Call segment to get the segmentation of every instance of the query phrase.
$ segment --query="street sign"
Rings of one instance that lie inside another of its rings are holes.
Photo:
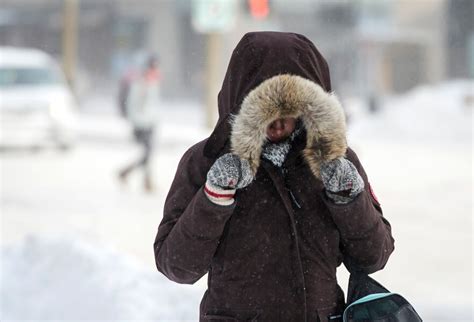
[[[192,25],[197,32],[204,33],[220,33],[230,31],[234,27],[237,13],[237,0],[193,0],[192,15]]]

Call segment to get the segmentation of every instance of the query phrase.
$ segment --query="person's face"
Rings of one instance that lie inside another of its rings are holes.
[[[150,69],[155,69],[157,66],[157,64],[155,60],[153,59],[151,60],[149,60],[147,68]]]
[[[296,125],[296,118],[281,118],[272,122],[267,128],[266,134],[269,141],[275,143],[284,140],[289,137],[294,130]]]

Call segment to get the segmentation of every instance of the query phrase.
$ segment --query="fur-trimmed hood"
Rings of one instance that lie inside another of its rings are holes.
[[[237,45],[232,54],[218,98],[219,119],[213,132],[207,140],[204,150],[204,155],[211,160],[216,158],[230,150],[231,116],[238,114],[244,100],[250,93],[264,82],[275,76],[287,74],[299,76],[320,86],[325,92],[331,92],[331,85],[328,65],[324,58],[311,41],[304,36],[296,33],[276,32],[252,32],[244,35]]]
[[[249,160],[254,172],[258,170],[262,147],[266,139],[266,127],[274,120],[281,117],[293,117],[300,118],[307,131],[307,140],[304,156],[315,176],[319,178],[319,169],[321,162],[343,156],[346,151],[346,139],[344,113],[336,97],[332,94],[329,69],[325,59],[310,40],[304,36],[295,33],[275,32],[253,32],[245,34],[233,51],[218,99],[219,120],[211,136],[207,139],[204,151],[205,156],[212,160],[227,152],[232,151],[241,157]]]
[[[305,159],[315,176],[319,178],[319,171],[321,163],[345,155],[347,147],[346,136],[346,129],[344,112],[336,96],[332,93],[328,93],[319,85],[309,80],[299,76],[287,74],[283,74],[267,79],[254,89],[245,97],[238,113],[232,118],[231,143],[232,152],[249,161],[255,174],[259,166],[262,148],[266,141],[266,130],[269,124],[278,118],[291,117],[300,119],[307,132],[306,139],[306,146],[303,151]]]

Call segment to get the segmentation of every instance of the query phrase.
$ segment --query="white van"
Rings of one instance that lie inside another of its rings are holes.
[[[74,129],[76,120],[77,106],[76,102],[60,68],[53,58],[44,52],[34,49],[7,47],[0,47],[0,147],[13,147],[20,146],[41,147],[53,144],[62,149],[67,149],[73,144],[75,137]]]

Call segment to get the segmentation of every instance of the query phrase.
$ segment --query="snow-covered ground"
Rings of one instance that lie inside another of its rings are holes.
[[[1,233],[0,320],[48,320],[52,321],[93,320],[122,320],[197,321],[199,301],[206,287],[205,277],[192,286],[174,284],[155,271],[152,246],[157,227],[161,219],[163,203],[180,157],[189,146],[207,136],[200,105],[184,104],[165,104],[154,166],[158,189],[155,194],[147,195],[142,191],[140,174],[136,174],[125,187],[116,178],[117,170],[140,152],[130,140],[127,124],[112,113],[83,113],[80,124],[81,142],[74,150],[64,153],[49,150],[36,153],[17,151],[1,154]],[[348,137],[365,167],[374,188],[392,225],[396,243],[396,250],[385,269],[373,276],[393,291],[401,293],[413,304],[425,321],[472,321],[472,106],[465,105],[463,93],[472,92],[473,83],[457,82],[430,87],[419,88],[403,96],[389,100],[378,115],[368,115],[355,108]],[[339,273],[341,284],[346,285],[347,274],[342,268]]]
[[[72,238],[52,238],[44,237],[29,237],[13,247],[7,247],[2,251],[3,272],[4,276],[2,288],[2,321],[11,319],[28,320],[46,319],[54,321],[91,319],[116,321],[121,320],[185,320],[196,315],[195,308],[199,305],[200,289],[173,284],[151,270],[144,267],[138,261],[133,261],[117,252]]]

